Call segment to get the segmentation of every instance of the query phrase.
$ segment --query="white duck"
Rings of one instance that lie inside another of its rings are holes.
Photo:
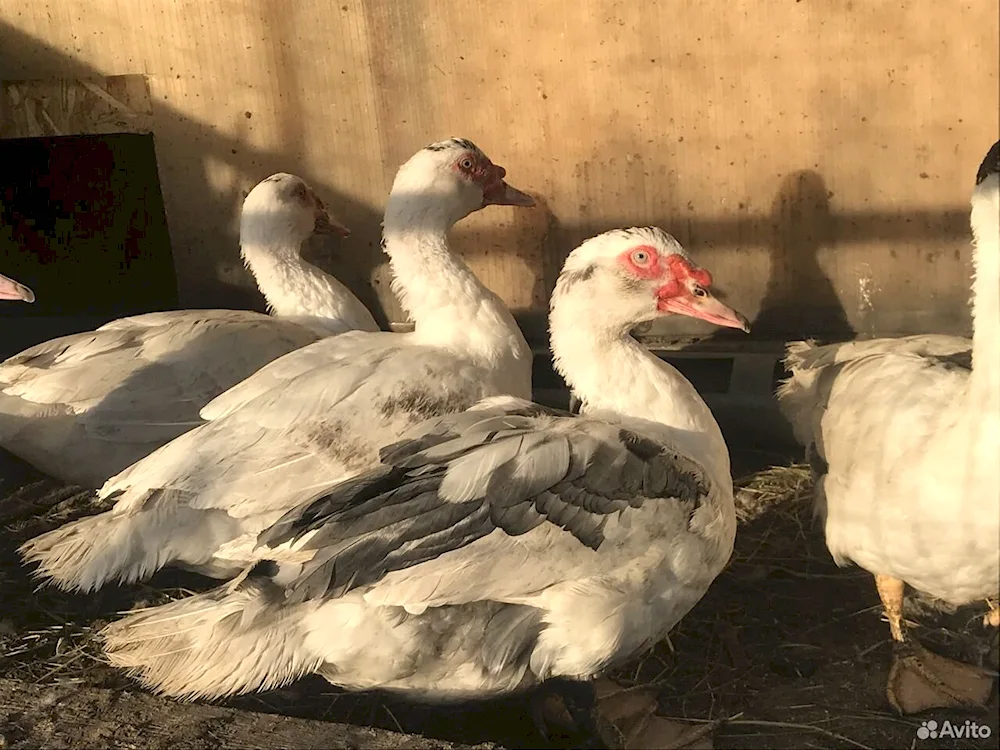
[[[119,497],[112,511],[72,523],[28,542],[21,550],[27,560],[40,562],[38,573],[65,588],[92,590],[111,580],[132,581],[147,577],[164,565],[174,564],[224,578],[241,571],[258,532],[286,511],[314,496],[316,489],[378,463],[378,448],[418,420],[462,410],[485,396],[508,394],[531,397],[531,352],[517,324],[499,297],[483,286],[463,262],[450,252],[446,233],[455,222],[488,204],[533,205],[532,199],[504,183],[505,172],[468,140],[452,139],[424,148],[399,169],[385,212],[383,245],[391,260],[395,289],[416,325],[413,333],[350,333],[317,342],[273,362],[207,405],[200,415],[210,422],[180,437],[109,480],[99,493],[102,498]]]
[[[32,304],[35,300],[34,292],[26,286],[6,276],[0,274],[0,300],[24,301]]]
[[[823,346],[801,343],[790,345],[787,360],[791,376],[779,389],[779,403],[808,452],[816,477],[816,507],[824,522],[828,548],[839,565],[852,562],[873,573],[896,647],[887,687],[888,700],[899,712],[910,713],[933,707],[982,705],[990,695],[993,679],[983,671],[929,652],[907,634],[902,613],[904,584],[956,605],[997,597],[1000,578],[1000,471],[997,459],[1000,430],[1000,160],[1000,143],[994,145],[980,168],[972,201],[971,222],[975,241],[974,334],[970,363],[967,340],[938,335]],[[994,603],[987,621],[1000,625],[1000,612]]]
[[[331,218],[322,202],[301,178],[280,172],[259,183],[246,197],[241,216],[241,251],[274,316],[243,310],[186,310],[157,312],[112,321],[94,331],[65,336],[34,346],[0,364],[0,445],[50,475],[86,487],[98,488],[110,477],[201,422],[197,412],[212,399],[279,356],[326,336],[354,329],[379,330],[369,311],[341,282],[300,258],[300,245],[313,233],[346,235],[349,231]]]
[[[511,693],[552,677],[584,681],[662,638],[701,597],[731,556],[736,526],[727,448],[711,412],[688,381],[628,335],[642,321],[678,312],[746,330],[746,319],[714,298],[707,288],[710,279],[672,237],[653,227],[612,231],[588,240],[569,256],[552,295],[551,343],[557,369],[583,401],[585,416],[578,417],[512,397],[489,398],[463,412],[422,423],[399,442],[381,448],[381,466],[335,486],[318,488],[319,497],[291,511],[261,535],[257,565],[223,588],[124,618],[104,631],[108,656],[157,691],[180,697],[217,697],[279,686],[312,671],[347,689],[390,689],[433,701]]]

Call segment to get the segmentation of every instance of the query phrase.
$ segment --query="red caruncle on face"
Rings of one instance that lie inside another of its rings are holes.
[[[652,280],[663,278],[664,284],[657,290],[657,296],[661,299],[677,296],[690,295],[689,280],[706,289],[712,285],[712,278],[709,272],[692,264],[688,259],[678,254],[663,255],[654,247],[647,245],[640,245],[627,250],[619,256],[619,262],[634,276],[641,279]]]
[[[488,159],[480,155],[465,151],[455,162],[453,168],[468,179],[479,184],[487,191],[492,187],[496,187],[504,178],[506,174],[504,168],[494,164]]]

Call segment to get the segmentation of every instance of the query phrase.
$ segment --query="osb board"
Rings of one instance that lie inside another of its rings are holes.
[[[0,85],[0,138],[20,138],[85,134],[134,133],[152,133],[152,110],[149,90],[144,75],[123,75],[100,79],[57,79],[26,81],[3,81]]]
[[[536,211],[490,208],[462,224],[456,243],[479,275],[517,310],[541,314],[563,257],[581,238],[613,226],[656,223],[672,232],[710,267],[731,301],[766,330],[837,330],[870,333],[968,329],[968,198],[976,166],[998,133],[998,0],[958,4],[836,1],[824,3],[742,0],[656,4],[601,0],[557,4],[519,0],[475,8],[459,0],[296,0],[93,0],[85,5],[54,0],[0,0],[0,78],[84,77],[142,72],[148,75],[160,167],[184,304],[230,303],[251,287],[235,247],[238,209],[243,192],[271,171],[295,171],[313,183],[355,232],[327,265],[360,290],[368,279],[393,320],[403,317],[388,291],[378,243],[380,213],[396,167],[419,146],[449,135],[469,136],[508,169],[510,181],[544,199]],[[703,332],[709,328],[685,321],[680,329]]]

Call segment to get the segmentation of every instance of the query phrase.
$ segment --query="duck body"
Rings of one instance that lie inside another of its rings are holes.
[[[815,366],[813,391],[824,407],[815,411],[811,426],[814,436],[808,443],[817,479],[816,503],[825,527],[827,546],[838,564],[852,562],[868,570],[902,579],[915,588],[956,605],[996,596],[1000,572],[997,540],[1000,535],[1000,508],[986,501],[986,488],[998,486],[998,462],[975,451],[975,442],[1000,439],[993,419],[976,425],[956,407],[955,396],[966,391],[971,373],[971,341],[945,337],[930,339],[881,340],[847,358],[836,345],[796,352],[791,356],[799,375]],[[834,364],[822,364],[824,360],[839,360]],[[789,388],[788,399],[796,398]]]
[[[255,578],[223,589],[204,600],[204,619],[184,623],[229,632],[226,640],[210,639],[215,648],[199,653],[202,675],[179,671],[157,687],[171,694],[205,697],[272,686],[284,669],[272,669],[294,648],[294,662],[345,688],[403,691],[431,701],[468,699],[525,689],[553,675],[586,680],[658,640],[689,611],[730,557],[735,530],[730,490],[708,479],[703,468],[674,446],[684,436],[644,420],[573,418],[522,400],[495,397],[452,419],[441,418],[434,433],[398,443],[384,470],[356,478],[269,529],[264,544],[278,546],[297,535],[302,543],[289,550],[270,548],[278,566],[271,579]],[[513,451],[512,441],[537,451],[509,458],[504,485],[471,488],[448,505],[426,510],[430,491],[453,499],[454,481],[464,464],[496,465]],[[600,467],[568,481],[574,460],[586,460],[595,452],[620,463],[632,492],[610,490],[622,480]],[[238,653],[268,655],[227,677],[219,666]],[[261,615],[230,632],[224,619],[236,609]],[[352,529],[379,529],[370,536],[347,534],[341,543],[328,535]],[[519,470],[540,468],[550,473],[519,483]],[[379,482],[392,484],[391,495],[368,495]],[[158,620],[154,616],[136,631],[148,635]],[[287,601],[278,613],[266,603]],[[351,572],[342,577],[336,571],[341,565]]]
[[[816,507],[824,523],[827,545],[838,564],[855,563],[874,575],[897,648],[887,687],[888,701],[903,714],[939,707],[971,707],[984,705],[992,689],[992,678],[982,671],[926,651],[908,635],[902,615],[904,587],[908,585],[956,606],[984,599],[995,601],[1000,591],[1000,468],[997,458],[1000,429],[1000,145],[995,144],[981,165],[973,194],[971,219],[976,273],[973,289],[973,341],[943,336],[920,336],[817,347],[807,342],[790,345],[786,362],[791,375],[778,391],[779,404],[807,450],[816,480]],[[996,603],[987,621],[1000,624]]]
[[[146,460],[111,479],[101,491],[107,498],[122,493],[114,508],[100,522],[127,553],[113,562],[114,568],[135,571],[140,578],[147,574],[140,559],[167,559],[212,577],[229,578],[243,569],[257,534],[291,507],[314,496],[316,485],[348,477],[378,462],[378,447],[430,415],[461,410],[486,396],[509,391],[525,392],[530,376],[513,379],[499,374],[492,362],[478,361],[463,351],[461,367],[455,368],[456,352],[443,348],[415,346],[400,334],[380,334],[380,345],[356,334],[321,341],[296,354],[300,364],[313,357],[322,363],[273,389],[164,446]],[[88,531],[78,542],[90,546],[99,536]],[[221,401],[208,404],[206,413],[227,408]],[[199,470],[188,473],[194,457]],[[214,450],[224,443],[225,453]]]
[[[213,310],[167,312],[116,320],[92,332],[62,337],[30,348],[0,364],[0,438],[4,447],[47,474],[84,487],[100,487],[106,479],[186,431],[202,423],[198,411],[213,398],[275,358],[318,339],[318,334],[297,324],[246,311]]]
[[[0,445],[49,475],[83,487],[98,488],[111,477],[179,435],[203,423],[198,411],[214,398],[276,358],[321,338],[353,329],[378,330],[374,320],[356,297],[340,282],[299,258],[300,245],[313,232],[344,234],[348,231],[331,219],[314,191],[299,178],[282,172],[259,183],[245,200],[241,224],[241,252],[263,291],[273,315],[241,310],[189,310],[157,312],[115,320],[93,331],[66,336],[33,346],[0,364]]]
[[[400,169],[386,212],[384,242],[401,295],[415,320],[414,333],[351,332],[318,341],[272,362],[207,405],[200,414],[208,422],[183,435],[108,480],[98,494],[117,501],[111,511],[66,526],[30,541],[21,549],[27,559],[40,561],[39,573],[64,587],[92,590],[111,580],[138,581],[170,563],[224,579],[242,571],[258,532],[293,507],[314,497],[317,489],[377,464],[379,447],[421,419],[462,410],[483,397],[502,394],[531,396],[531,352],[518,326],[500,299],[484,287],[447,246],[447,232],[453,223],[490,202],[529,205],[531,200],[496,176],[504,172],[468,141],[456,139],[424,149]]]
[[[632,325],[666,311],[671,295],[689,296],[687,284],[698,291],[691,305],[726,316],[729,325],[745,328],[745,319],[714,300],[697,282],[656,269],[637,282],[627,259],[680,258],[680,268],[695,270],[676,241],[658,230],[642,229],[604,234],[573,252],[553,294],[552,343],[557,365],[584,403],[584,415],[576,416],[509,396],[484,399],[463,412],[427,420],[380,448],[380,464],[339,483],[317,488],[313,498],[286,513],[260,534],[242,575],[217,590],[125,618],[104,631],[109,657],[158,691],[181,697],[215,697],[273,687],[312,671],[349,689],[392,689],[422,700],[449,700],[509,693],[554,677],[585,681],[663,637],[697,602],[732,555],[736,524],[726,447],[708,408],[679,373],[626,335]],[[615,407],[596,403],[611,383],[619,394]]]

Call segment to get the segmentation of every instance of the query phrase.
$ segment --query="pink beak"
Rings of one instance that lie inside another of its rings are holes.
[[[705,297],[697,297],[693,295],[675,296],[660,299],[658,306],[659,310],[703,320],[713,324],[725,327],[740,329],[746,333],[750,333],[750,323],[745,316],[720,301],[707,292]]]
[[[35,294],[30,288],[11,279],[0,274],[0,300],[17,300],[32,303],[35,301]]]
[[[535,206],[535,200],[529,195],[511,186],[504,181],[506,172],[503,167],[495,165],[494,180],[484,190],[484,205],[505,205],[527,207]]]

